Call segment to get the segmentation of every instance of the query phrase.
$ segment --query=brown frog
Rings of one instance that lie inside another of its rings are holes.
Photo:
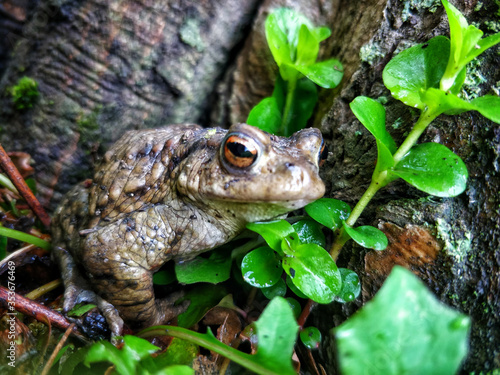
[[[64,309],[68,311],[76,303],[87,301],[97,303],[110,325],[113,335],[121,334],[123,320],[137,328],[166,323],[185,309],[186,305],[173,306],[171,299],[155,299],[152,279],[153,273],[169,260],[181,261],[191,259],[197,255],[227,242],[243,230],[248,222],[267,220],[299,208],[323,196],[325,187],[318,174],[319,164],[326,154],[320,132],[316,129],[304,129],[287,138],[275,136],[245,124],[237,124],[226,130],[218,128],[204,129],[196,125],[175,125],[160,129],[129,131],[106,153],[91,182],[78,185],[67,194],[56,211],[53,221],[54,255],[61,269],[66,289]]]

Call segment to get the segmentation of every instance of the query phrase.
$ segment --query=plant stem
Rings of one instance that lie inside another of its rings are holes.
[[[377,191],[393,180],[389,175],[387,169],[373,174],[371,183],[368,188],[357,203],[345,223],[350,226],[354,226],[357,220]],[[433,120],[440,114],[425,109],[415,124],[412,130],[393,156],[394,161],[394,165],[397,165],[415,144],[432,120]],[[336,260],[343,246],[349,238],[345,235],[345,231],[341,227],[330,250],[330,254],[333,259]]]
[[[292,115],[290,113],[292,109],[296,86],[297,80],[297,76],[291,76],[287,84],[287,91],[285,105],[283,113],[282,122],[280,130],[280,134],[287,136],[289,136],[289,129],[291,121],[292,120],[288,118]]]

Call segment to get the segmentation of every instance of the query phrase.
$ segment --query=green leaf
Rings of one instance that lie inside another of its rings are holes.
[[[310,217],[321,224],[333,230],[340,228],[342,221],[347,219],[351,212],[351,210],[348,204],[339,200],[328,198],[322,198],[305,206],[305,210]]]
[[[385,109],[378,101],[364,96],[358,96],[350,103],[350,107],[353,113],[371,134],[375,137],[377,141],[381,143],[393,154],[397,149],[395,142],[386,129]]]
[[[435,143],[425,143],[416,146],[410,150],[394,168],[391,172],[417,188],[429,194],[442,197],[452,197],[462,193],[465,189],[468,176],[467,168],[460,158],[445,146]]]
[[[291,297],[287,297],[286,300],[289,304],[290,308],[291,308],[295,319],[297,320],[299,317],[301,313],[302,309],[300,304],[296,299]]]
[[[265,288],[261,288],[261,290],[265,297],[271,300],[275,297],[279,296],[282,297],[286,294],[287,288],[286,284],[284,280],[280,278],[277,283],[270,287]]]
[[[372,226],[362,226],[353,228],[348,225],[343,221],[343,227],[346,233],[357,243],[361,246],[371,249],[378,250],[384,250],[388,244],[388,240],[386,236],[383,232],[376,228]]]
[[[176,281],[175,272],[171,271],[164,270],[160,270],[153,275],[153,283],[156,285],[168,285]]]
[[[361,289],[361,284],[358,276],[354,271],[344,268],[338,268],[342,278],[342,286],[340,291],[334,300],[341,303],[351,302],[359,296]]]
[[[341,63],[336,59],[330,59],[325,61],[315,63],[311,65],[296,65],[295,68],[309,79],[321,87],[330,89],[335,87],[339,84],[342,79],[343,75],[343,67]]]
[[[265,33],[268,44],[274,59],[279,66],[285,62],[292,63],[290,44],[294,44],[289,42],[289,35],[293,40],[296,28],[301,26],[294,23],[292,21],[288,22],[287,17],[290,11],[284,8],[276,10],[267,17],[265,23]]]
[[[292,225],[299,238],[302,243],[314,243],[322,247],[326,247],[326,242],[325,237],[318,222],[308,219],[304,219],[297,222]]]
[[[484,95],[486,96],[479,97],[471,101],[471,104],[475,106],[475,110],[479,111],[483,116],[497,123],[500,123],[500,97],[491,95]]]
[[[80,317],[89,311],[96,307],[96,305],[92,304],[87,304],[82,303],[75,305],[67,314],[68,316],[73,317]]]
[[[207,282],[215,284],[225,281],[230,278],[231,262],[231,257],[227,255],[227,251],[212,251],[210,254],[208,259],[201,256],[196,257],[192,260],[179,263],[175,263],[175,273],[177,278],[180,283],[189,284],[200,282]]]
[[[124,344],[121,350],[117,348],[108,341],[100,341],[92,345],[85,359],[84,363],[87,367],[91,363],[104,361],[114,363],[117,373],[124,375],[132,375],[136,374],[136,367],[140,361],[160,349],[146,340],[135,336],[127,335],[123,337]]]
[[[300,338],[302,342],[306,347],[307,348],[311,350],[316,349],[318,349],[321,342],[321,334],[319,330],[315,327],[308,327],[303,329],[300,333]]]
[[[281,262],[274,251],[268,247],[260,247],[248,253],[242,260],[241,267],[243,278],[247,283],[255,287],[262,288],[272,286],[277,283],[280,279],[282,272]]]
[[[450,28],[451,48],[446,70],[441,80],[441,89],[446,92],[452,87],[457,87],[457,82],[462,78],[457,78],[466,65],[466,64],[489,48],[500,42],[500,33],[495,34],[481,40],[483,32],[473,25],[469,25],[464,16],[452,5],[446,0],[441,0],[447,12]]]
[[[226,289],[222,285],[200,284],[195,288],[188,291],[178,302],[180,303],[186,300],[191,301],[186,311],[178,316],[178,325],[182,327],[189,328],[201,320],[207,312],[221,301],[227,293]]]
[[[163,368],[167,366],[180,365],[185,365],[190,366],[195,358],[197,357],[200,348],[196,345],[191,343],[186,340],[179,339],[177,338],[173,338],[166,351],[154,358],[154,361],[157,368]]]
[[[440,303],[412,273],[400,267],[396,266],[374,298],[352,317],[334,330],[337,344],[341,372],[345,375],[365,373],[370,368],[370,374],[377,375],[421,374],[438,375],[455,374],[467,352],[467,338],[470,325],[470,319]]]
[[[318,27],[311,30],[312,34],[316,36],[315,37],[318,43],[328,38],[331,34],[331,30],[327,27]]]
[[[450,43],[446,37],[442,36],[438,36],[433,38],[427,43],[414,46],[401,52],[390,61],[383,70],[383,80],[386,87],[391,91],[391,95],[407,105],[423,110],[427,105],[421,101],[420,95],[420,91],[430,88],[438,88],[440,80],[445,70],[449,55]]]
[[[287,256],[282,259],[283,268],[290,277],[295,286],[309,298],[319,303],[330,303],[336,294],[340,291],[341,283],[341,279],[340,274],[335,263],[326,250],[315,244],[302,244],[294,248],[295,252],[293,256]]]
[[[30,243],[41,248],[45,250],[51,250],[52,247],[50,243],[38,237],[22,232],[17,230],[4,227],[0,223],[0,236],[4,236],[6,237],[15,239],[24,242]]]
[[[314,64],[317,58],[319,50],[319,44],[316,39],[316,37],[304,23],[300,27],[297,48],[297,52],[296,65],[310,65]]]
[[[431,88],[421,92],[421,100],[427,104],[430,111],[437,115],[442,113],[451,114],[456,114],[473,110],[480,112],[485,117],[495,122],[500,123],[500,98],[492,95],[486,95],[475,99],[470,102],[468,102],[451,93],[447,93],[438,89]]]
[[[246,121],[247,124],[255,126],[259,128],[272,134],[276,134],[281,127],[282,117],[281,111],[279,110],[276,98],[272,97],[267,97],[259,102],[250,112]]]
[[[264,310],[260,317],[255,323],[258,339],[257,352],[254,359],[266,364],[278,373],[289,374],[295,374],[293,368],[291,359],[296,338],[298,331],[298,327],[288,302],[281,297],[275,297]]]
[[[284,122],[284,136],[290,136],[295,132],[305,128],[309,119],[312,115],[318,99],[317,89],[314,83],[306,79],[297,80],[294,92],[291,106],[287,117]]]
[[[282,255],[281,244],[283,238],[292,233],[294,233],[294,230],[291,224],[284,220],[275,220],[277,221],[249,223],[246,226],[248,229],[257,233],[261,235],[269,246],[275,251]]]
[[[287,273],[286,278],[286,284],[291,291],[299,298],[306,299],[308,298],[305,294],[301,292],[293,282],[290,276]]]

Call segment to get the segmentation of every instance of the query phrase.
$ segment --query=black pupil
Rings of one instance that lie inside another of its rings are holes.
[[[237,157],[246,158],[254,158],[255,156],[244,144],[236,142],[227,142],[227,147],[231,153]]]

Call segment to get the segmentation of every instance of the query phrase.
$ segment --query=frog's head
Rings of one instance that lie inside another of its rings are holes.
[[[320,130],[309,128],[295,133],[289,138],[275,136],[247,124],[232,125],[225,135],[218,131],[207,144],[217,145],[212,154],[206,149],[197,156],[198,160],[189,162],[191,166],[197,165],[197,168],[183,168],[177,181],[177,186],[180,193],[189,196],[191,200],[214,208],[220,212],[224,211],[248,221],[265,220],[302,207],[324,195],[325,187],[318,173],[320,164],[327,156]]]

